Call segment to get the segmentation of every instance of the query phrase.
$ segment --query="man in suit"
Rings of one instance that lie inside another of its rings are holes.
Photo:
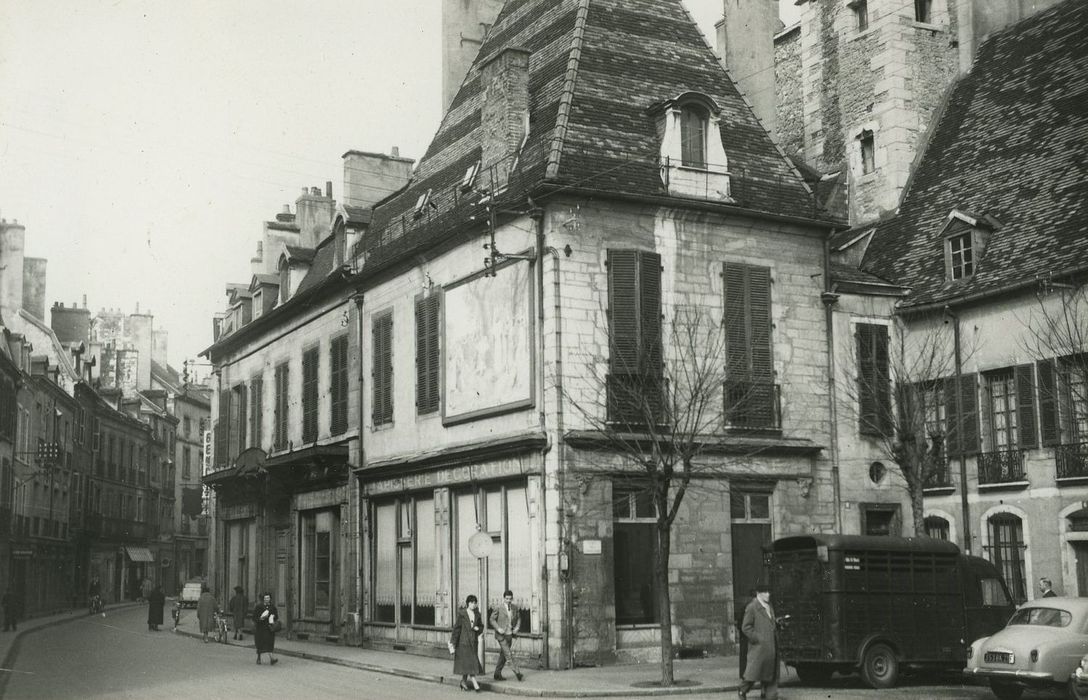
[[[1056,595],[1052,589],[1052,581],[1048,578],[1040,578],[1039,585],[1039,589],[1043,598],[1052,597],[1056,597]]]
[[[500,652],[493,676],[495,680],[504,680],[501,672],[507,662],[509,663],[519,681],[523,680],[523,676],[511,651],[511,646],[513,639],[520,627],[520,613],[518,609],[513,603],[513,593],[509,590],[505,590],[503,603],[494,609],[489,618],[489,622],[495,632],[496,640],[500,648]]]
[[[770,603],[771,594],[769,585],[761,583],[755,587],[756,597],[746,608],[741,628],[749,643],[747,662],[738,691],[738,700],[747,700],[747,693],[756,682],[760,682],[762,690],[768,700],[776,700],[778,696],[779,664],[776,647],[776,620],[774,611]]]

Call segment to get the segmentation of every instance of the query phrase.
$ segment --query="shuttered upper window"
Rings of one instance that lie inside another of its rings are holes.
[[[277,366],[275,370],[275,395],[274,418],[274,449],[283,449],[287,447],[288,423],[288,390],[289,368],[286,362]]]
[[[978,375],[973,373],[960,376],[958,383],[955,377],[944,380],[946,412],[948,416],[946,444],[950,455],[975,454],[980,451],[979,403],[978,398]]]
[[[610,373],[615,374],[632,374],[646,376],[659,376],[663,373],[661,343],[661,263],[659,254],[647,251],[625,250],[609,250],[607,260],[609,279],[609,311]]]
[[[373,356],[372,379],[373,392],[372,409],[372,421],[375,426],[393,422],[393,395],[392,337],[393,319],[391,311],[372,319],[372,348]]]
[[[304,352],[302,358],[302,443],[311,443],[317,440],[318,434],[318,393],[319,349],[315,347]]]
[[[347,357],[348,349],[348,340],[347,335],[341,335],[330,342],[330,435],[339,435],[347,431],[347,419],[349,378]]]
[[[771,330],[771,287],[770,268],[738,263],[725,263],[723,272],[726,345],[726,370],[728,380],[761,383],[771,383],[773,379],[773,364]]]
[[[857,384],[859,423],[859,431],[866,435],[889,435],[891,427],[890,376],[889,367],[889,337],[887,325],[862,323],[856,325],[857,363],[858,369]]]
[[[436,412],[439,407],[439,328],[440,294],[432,294],[428,296],[421,296],[416,299],[415,310],[416,336],[416,405],[418,414],[426,414]]]
[[[250,417],[250,444],[255,447],[261,447],[263,440],[262,428],[263,416],[263,379],[259,376],[253,378],[250,383]]]

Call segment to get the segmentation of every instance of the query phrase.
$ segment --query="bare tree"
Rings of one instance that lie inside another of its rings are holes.
[[[923,491],[929,487],[950,485],[949,456],[964,452],[966,442],[977,441],[977,406],[971,398],[968,406],[963,396],[974,396],[974,384],[957,374],[956,350],[958,318],[946,317],[943,323],[925,324],[910,330],[899,317],[894,317],[891,324],[856,324],[854,336],[841,347],[838,357],[843,358],[840,386],[840,415],[852,416],[860,435],[878,445],[880,451],[895,467],[909,495],[915,534],[925,535]],[[973,348],[960,347],[960,366],[972,354]]]
[[[642,503],[650,502],[655,523],[655,553],[653,574],[658,594],[662,686],[674,685],[671,594],[668,580],[672,529],[687,495],[706,476],[719,483],[728,459],[720,452],[727,424],[772,427],[777,426],[777,397],[767,377],[745,376],[746,381],[729,381],[744,373],[727,376],[725,322],[713,316],[702,303],[677,304],[658,330],[643,333],[636,347],[618,347],[612,330],[618,321],[612,317],[607,358],[591,350],[583,352],[588,382],[579,393],[564,389],[564,397],[600,441],[600,454],[609,455],[600,465],[571,473],[576,480],[587,481],[606,479]],[[647,316],[661,318],[658,305]]]

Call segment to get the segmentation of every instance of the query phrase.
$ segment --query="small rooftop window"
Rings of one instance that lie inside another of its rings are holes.
[[[971,233],[967,232],[962,234],[950,237],[947,242],[950,271],[950,276],[953,281],[969,278],[974,272],[974,258]]]
[[[697,104],[687,104],[681,108],[680,128],[681,134],[681,164],[686,167],[701,168],[706,168],[707,160],[706,156],[707,148],[707,130],[709,118],[709,111]]]

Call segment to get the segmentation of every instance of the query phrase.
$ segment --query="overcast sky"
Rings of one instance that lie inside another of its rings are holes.
[[[88,307],[151,311],[157,327],[169,330],[169,360],[177,368],[211,343],[211,316],[224,308],[226,282],[246,282],[262,223],[295,199],[302,187],[333,181],[335,197],[341,196],[342,152],[351,149],[387,152],[396,144],[404,157],[419,158],[440,121],[440,0],[159,0],[0,0],[0,216],[26,224],[27,256],[48,258],[47,313],[54,300],[70,304],[87,296]],[[723,0],[685,0],[711,41]],[[781,0],[786,23],[797,20],[793,0]]]

